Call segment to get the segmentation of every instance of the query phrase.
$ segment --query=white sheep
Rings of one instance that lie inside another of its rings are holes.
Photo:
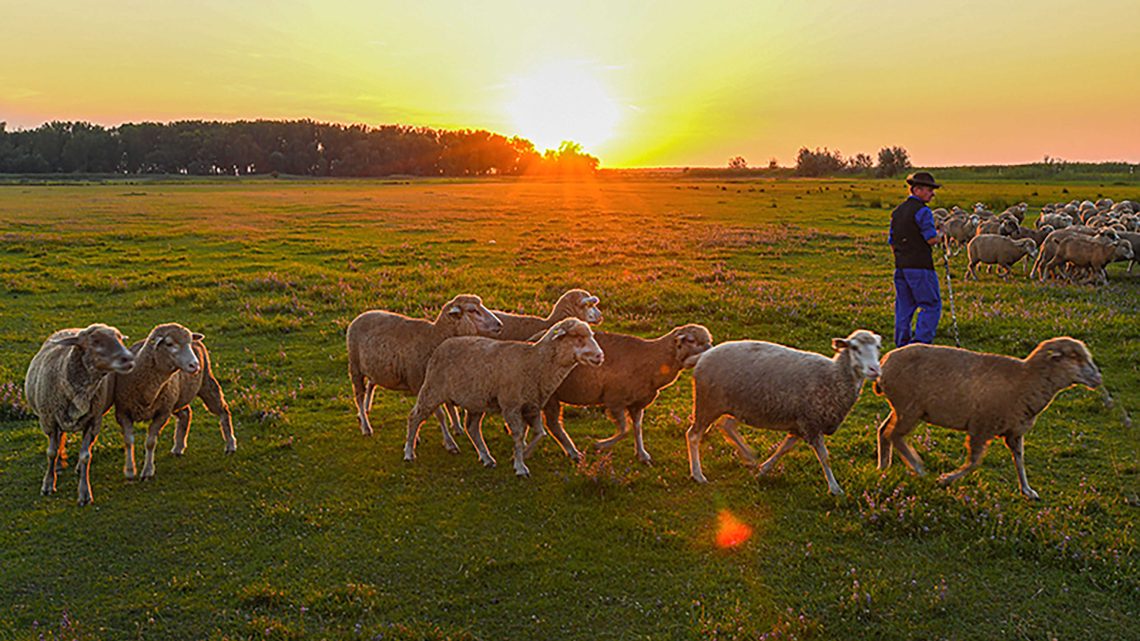
[[[558,322],[536,342],[504,341],[474,336],[455,337],[445,341],[432,353],[415,405],[408,418],[404,459],[410,461],[415,460],[415,446],[420,425],[445,402],[468,411],[466,430],[484,465],[493,466],[495,461],[488,451],[482,436],[481,423],[483,415],[490,412],[501,413],[514,440],[514,466],[517,476],[528,476],[530,471],[525,464],[525,435],[529,425],[538,436],[543,433],[541,410],[570,371],[580,363],[598,367],[605,358],[588,325],[575,317]]]
[[[55,491],[57,459],[64,449],[68,432],[79,432],[82,436],[77,470],[79,477],[78,502],[81,507],[93,501],[89,478],[91,448],[100,431],[102,416],[112,392],[109,373],[127,373],[134,367],[135,357],[122,343],[124,338],[117,329],[103,324],[94,324],[82,329],[65,329],[54,333],[45,341],[30,363],[25,380],[25,396],[49,442],[47,449],[47,469],[42,486],[42,493],[47,496]]]
[[[491,311],[503,324],[501,332],[495,336],[501,340],[517,340],[522,341],[547,330],[560,320],[571,317],[578,318],[590,324],[597,324],[602,322],[602,313],[598,308],[599,298],[582,289],[572,289],[565,292],[558,300],[546,318],[529,315],[517,314],[496,310]]]
[[[755,454],[736,431],[737,422],[789,433],[772,456],[758,466],[760,474],[766,474],[779,458],[802,439],[812,447],[822,467],[830,493],[843,494],[830,469],[824,437],[836,431],[857,399],[864,380],[879,377],[880,336],[866,330],[857,330],[845,339],[834,338],[831,345],[837,352],[832,358],[763,341],[733,341],[720,344],[702,354],[694,370],[694,398],[693,421],[686,434],[692,479],[702,483],[707,481],[701,470],[699,448],[702,438],[720,416],[730,415],[719,427],[734,444],[746,463],[755,464]]]

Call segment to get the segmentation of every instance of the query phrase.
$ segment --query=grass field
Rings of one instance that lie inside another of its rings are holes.
[[[826,353],[830,340],[862,326],[890,338],[893,297],[885,229],[900,186],[880,181],[322,182],[257,181],[195,184],[131,183],[0,186],[0,632],[0,638],[687,639],[898,638],[1135,639],[1140,606],[1138,433],[1095,392],[1075,388],[1061,394],[1026,439],[1027,472],[1042,502],[1021,500],[1010,455],[996,443],[980,469],[948,491],[895,465],[884,475],[875,470],[875,428],[888,406],[868,389],[828,447],[844,497],[830,497],[811,449],[798,447],[765,479],[739,464],[722,438],[705,440],[705,487],[689,481],[683,438],[692,402],[688,372],[646,412],[646,442],[655,464],[639,465],[629,441],[576,467],[548,440],[530,463],[531,479],[516,479],[509,464],[509,440],[491,419],[486,434],[500,467],[484,470],[464,439],[460,456],[446,454],[429,422],[415,464],[402,461],[403,428],[413,398],[377,391],[371,440],[359,435],[344,356],[343,329],[360,310],[382,308],[427,318],[456,292],[478,293],[490,307],[544,314],[563,289],[581,286],[601,297],[606,328],[655,337],[682,323],[700,322],[719,340],[754,337]],[[239,450],[225,457],[216,422],[198,402],[186,456],[169,455],[172,425],[163,432],[154,482],[122,479],[122,437],[108,415],[90,473],[96,504],[77,508],[75,475],[63,473],[55,497],[40,496],[46,440],[17,402],[28,361],[52,330],[102,321],[140,339],[156,324],[174,320],[204,334],[234,414]],[[954,264],[957,317],[965,347],[1023,356],[1041,339],[1064,333],[1087,341],[1119,405],[1140,410],[1140,275],[1112,265],[1109,286],[1098,289],[989,278],[962,284],[962,256]],[[1134,185],[989,183],[951,184],[935,203],[1031,203],[1099,196],[1140,199]],[[914,442],[934,476],[958,466],[964,455],[961,434],[920,426]],[[567,410],[567,429],[581,447],[613,430],[600,410]],[[722,510],[754,529],[750,539],[726,550],[714,543]],[[781,440],[775,432],[744,427],[744,436],[763,453]],[[950,343],[950,313],[944,315],[938,342]]]

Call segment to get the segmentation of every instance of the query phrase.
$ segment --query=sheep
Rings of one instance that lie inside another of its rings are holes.
[[[457,336],[472,335],[495,336],[502,332],[503,324],[475,295],[459,295],[444,305],[434,321],[410,318],[397,313],[378,310],[363,312],[352,321],[346,331],[349,373],[362,434],[369,437],[373,432],[368,416],[375,388],[379,387],[417,394],[422,384],[427,364],[434,350],[446,339]],[[447,426],[447,418],[441,410],[437,415],[441,425],[445,449],[454,453],[460,451]]]
[[[921,421],[966,433],[967,460],[957,470],[939,476],[939,484],[946,485],[965,476],[979,464],[991,440],[1000,435],[1011,452],[1016,469],[1021,493],[1031,501],[1040,497],[1028,484],[1023,461],[1023,437],[1059,392],[1079,383],[1093,389],[1102,383],[1101,375],[1085,343],[1068,337],[1058,337],[1041,342],[1025,359],[942,346],[914,344],[890,352],[883,359],[880,378],[874,386],[875,392],[888,400],[891,412],[878,428],[878,469],[885,470],[890,466],[892,450],[896,450],[914,473],[920,476],[925,474],[921,459],[904,438]]]
[[[65,447],[67,432],[79,432],[82,436],[78,464],[78,505],[85,506],[93,501],[89,477],[91,450],[101,428],[103,410],[112,392],[113,373],[127,373],[134,367],[135,357],[123,344],[124,337],[116,328],[97,323],[82,329],[64,329],[51,334],[30,362],[25,381],[25,396],[32,411],[37,415],[42,430],[49,441],[47,449],[47,468],[42,486],[42,493],[47,496],[56,491],[56,472],[58,460]]]
[[[1090,269],[1094,279],[1107,281],[1107,276],[1104,271],[1104,267],[1115,260],[1131,259],[1135,256],[1130,241],[1102,236],[1090,237],[1075,235],[1060,240],[1052,257],[1042,268],[1042,273],[1048,273],[1050,269],[1070,263],[1075,267]]]
[[[674,383],[682,369],[693,367],[700,355],[711,347],[711,333],[701,325],[691,324],[678,327],[656,339],[649,340],[617,333],[595,332],[595,339],[606,356],[605,364],[596,368],[574,368],[550,398],[544,409],[545,426],[572,460],[580,461],[580,454],[563,428],[561,417],[561,403],[582,406],[605,406],[616,425],[617,433],[595,444],[598,449],[608,448],[627,436],[627,412],[632,423],[636,455],[641,462],[648,464],[652,460],[643,443],[642,421],[645,408],[653,402],[660,391]],[[536,437],[528,446],[527,457],[540,441]]]
[[[977,227],[975,232],[975,236],[985,234],[998,234],[1006,236],[1012,235],[1019,225],[1019,221],[1014,216],[1004,213],[999,216],[981,222]]]
[[[115,418],[123,433],[124,447],[124,476],[128,479],[136,478],[134,451],[134,425],[140,422],[149,422],[145,444],[144,464],[139,479],[146,480],[153,478],[155,471],[155,452],[161,431],[173,415],[177,419],[171,453],[180,457],[185,451],[192,414],[189,404],[196,397],[203,401],[208,411],[218,417],[225,453],[232,454],[237,448],[230,411],[220,385],[213,373],[209,353],[203,342],[204,336],[176,323],[167,323],[154,327],[145,340],[137,342],[129,347],[135,358],[135,366],[129,373],[116,373],[113,385],[113,399]]]
[[[1113,262],[1118,262],[1129,261],[1127,272],[1131,274],[1133,266],[1137,263],[1136,256],[1137,248],[1140,248],[1140,233],[1128,231],[1129,232],[1119,232],[1119,235],[1122,240],[1127,240],[1133,251],[1133,255],[1131,258],[1115,257]]]
[[[691,477],[702,484],[707,481],[701,470],[699,451],[701,439],[720,416],[731,415],[719,427],[733,443],[746,464],[755,464],[755,453],[741,438],[736,429],[738,420],[757,427],[787,431],[788,435],[769,458],[758,466],[759,474],[766,474],[780,457],[802,439],[813,448],[822,467],[831,495],[843,494],[829,467],[824,437],[835,432],[858,398],[864,380],[879,377],[880,336],[866,330],[857,330],[845,339],[833,338],[832,346],[836,353],[832,358],[763,341],[733,341],[720,344],[701,355],[694,370],[694,407],[692,424],[686,432]]]
[[[940,228],[944,236],[944,241],[948,253],[954,245],[954,255],[958,254],[974,235],[981,219],[975,215],[955,214],[943,222]]]
[[[602,312],[596,307],[600,299],[581,289],[571,289],[562,295],[546,318],[542,318],[535,316],[514,314],[497,310],[491,311],[502,324],[502,331],[495,337],[501,340],[510,340],[523,341],[537,334],[543,333],[556,323],[565,318],[574,317],[591,324],[599,324],[602,320]]]
[[[1039,276],[1043,281],[1048,275],[1043,268],[1052,258],[1060,241],[1065,238],[1076,235],[1086,235],[1090,236],[1100,234],[1112,236],[1117,233],[1113,231],[1102,231],[1082,225],[1073,225],[1062,229],[1058,229],[1046,236],[1045,240],[1039,245],[1038,255],[1030,272],[1031,276]]]
[[[501,411],[514,441],[514,468],[517,476],[529,476],[529,470],[525,464],[525,434],[528,426],[535,430],[537,440],[543,432],[541,412],[550,397],[571,371],[579,364],[601,366],[605,357],[588,324],[576,318],[568,318],[557,323],[536,342],[504,341],[475,336],[456,337],[445,341],[435,350],[428,362],[423,383],[408,419],[404,458],[408,462],[415,460],[415,444],[419,429],[424,420],[446,402],[468,411],[466,431],[485,466],[495,466],[495,461],[488,451],[482,436],[481,424],[484,413]]]
[[[979,279],[974,267],[979,263],[990,264],[996,264],[1004,270],[1003,278],[1007,278],[1011,271],[1011,266],[1026,256],[1035,256],[1037,252],[1036,244],[1032,238],[1026,238],[1015,240],[1005,236],[994,234],[980,234],[972,239],[967,247],[969,262],[965,278]]]

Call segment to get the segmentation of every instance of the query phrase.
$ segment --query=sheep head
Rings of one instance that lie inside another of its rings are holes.
[[[1036,257],[1038,253],[1037,245],[1035,240],[1031,238],[1024,238],[1013,241],[1029,256]]]
[[[879,361],[880,357],[881,336],[867,330],[856,330],[846,338],[832,338],[832,346],[839,355],[846,351],[856,375],[867,379],[876,380],[881,373]]]
[[[1068,337],[1057,337],[1041,342],[1025,360],[1031,363],[1047,368],[1055,379],[1066,387],[1072,385],[1081,384],[1092,390],[1102,384],[1102,376],[1087,347],[1082,341]]]
[[[577,318],[590,324],[598,324],[602,322],[602,313],[598,308],[599,298],[582,289],[571,289],[564,293],[556,303],[552,312],[552,317],[559,318]]]
[[[54,340],[55,345],[74,347],[82,352],[85,360],[98,371],[111,371],[124,374],[129,372],[134,368],[135,356],[126,347],[123,342],[126,338],[115,328],[99,323],[91,325],[74,335]]]
[[[444,306],[436,321],[437,326],[444,322],[451,325],[453,335],[477,335],[495,337],[501,333],[503,325],[501,321],[488,309],[483,304],[480,297],[475,295],[458,295]]]
[[[551,343],[556,346],[557,360],[559,365],[582,364],[593,366],[600,366],[604,361],[604,353],[596,341],[593,333],[588,324],[576,318],[568,318],[559,322],[549,329],[543,337],[539,340],[538,344]]]
[[[689,324],[674,329],[670,334],[674,339],[676,362],[680,364],[682,368],[690,368],[695,367],[700,355],[712,347],[711,333],[704,327],[698,324]]]
[[[200,369],[202,364],[192,348],[193,342],[203,340],[203,334],[193,332],[178,323],[169,323],[155,327],[147,337],[145,346],[153,350],[157,358],[171,369],[180,370],[189,374],[196,374]]]
[[[1114,259],[1119,260],[1129,260],[1135,258],[1134,249],[1130,241],[1126,239],[1121,239],[1116,246],[1114,255]]]

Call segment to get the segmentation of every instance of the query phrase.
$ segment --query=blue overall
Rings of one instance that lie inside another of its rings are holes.
[[[894,339],[897,347],[901,347],[911,343],[932,343],[941,316],[941,302],[938,274],[932,269],[895,266],[894,285],[896,294],[895,309]],[[931,209],[924,205],[915,212],[914,219],[923,239],[928,241],[937,235],[933,220]],[[893,230],[888,236],[888,242],[894,246]],[[913,332],[911,326],[916,310],[918,313]]]

